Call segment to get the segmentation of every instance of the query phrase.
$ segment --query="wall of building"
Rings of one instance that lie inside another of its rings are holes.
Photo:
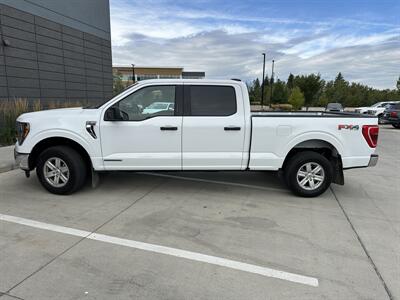
[[[0,0],[0,53],[0,99],[25,98],[29,100],[40,99],[44,105],[51,101],[63,101],[91,103],[96,103],[109,99],[112,95],[112,67],[110,33],[95,35],[101,32],[106,33],[109,28],[109,20],[108,0],[99,0],[77,1],[81,3],[86,2],[85,9],[90,9],[90,3],[94,11],[101,9],[103,13],[108,15],[108,20],[103,20],[105,30],[96,31],[97,29],[88,23],[82,25],[78,21],[84,17],[84,12],[79,11],[80,6],[67,8],[64,13],[70,17],[59,17],[59,22],[55,22],[49,18],[43,18],[45,9],[41,8],[42,12],[40,16],[1,3],[12,1]],[[53,9],[62,9],[64,4],[76,1],[50,0],[37,0],[33,1],[21,0],[12,0],[13,5],[27,3],[28,6],[20,7],[26,10],[32,8],[33,2],[48,6]],[[67,19],[75,18],[73,27],[64,24]],[[49,15],[56,14],[55,10],[51,10]],[[104,7],[103,3],[107,3],[107,9]],[[87,11],[88,17],[93,13]],[[38,14],[39,9],[33,11]],[[91,26],[93,30],[86,30]]]
[[[89,33],[104,39],[110,40],[110,17],[109,0],[0,0],[0,4],[4,4],[9,6],[43,18],[84,32]]]

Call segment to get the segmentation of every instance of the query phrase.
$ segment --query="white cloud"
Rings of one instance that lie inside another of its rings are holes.
[[[113,64],[125,64],[175,66],[184,66],[186,70],[194,70],[205,71],[208,78],[240,78],[248,80],[261,76],[262,58],[261,53],[266,51],[269,62],[273,57],[276,61],[276,75],[285,80],[290,72],[296,74],[302,73],[319,72],[325,79],[333,79],[340,70],[347,79],[382,88],[393,88],[396,80],[400,74],[400,29],[392,24],[368,22],[353,20],[330,20],[318,23],[293,19],[261,18],[250,16],[235,16],[228,13],[220,13],[204,10],[183,9],[167,5],[154,4],[153,2],[142,1],[135,3],[135,9],[128,9],[123,5],[111,7],[113,58]],[[364,31],[367,26],[375,26],[373,31]]]

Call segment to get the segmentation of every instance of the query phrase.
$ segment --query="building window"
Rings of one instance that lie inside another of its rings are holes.
[[[179,79],[180,77],[180,75],[160,75],[159,78],[164,79]]]
[[[138,73],[137,77],[137,81],[152,79],[156,79],[159,77],[155,74],[141,74],[139,75]]]

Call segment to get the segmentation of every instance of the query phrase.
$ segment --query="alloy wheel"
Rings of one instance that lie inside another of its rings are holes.
[[[296,176],[298,184],[304,189],[307,190],[314,190],[320,187],[323,183],[325,179],[325,173],[323,167],[319,164],[315,162],[309,162],[304,164],[299,168],[299,169]]]
[[[68,182],[69,181],[70,173],[68,166],[65,162],[65,161],[60,158],[56,157],[50,157],[45,163],[43,167],[43,173],[46,180],[51,186],[58,188],[65,186]]]

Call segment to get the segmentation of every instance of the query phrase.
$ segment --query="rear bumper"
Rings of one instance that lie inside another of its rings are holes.
[[[360,157],[363,158],[359,160],[355,160],[354,157],[351,161],[347,161],[344,159],[342,159],[345,164],[343,166],[343,170],[355,169],[359,168],[363,168],[376,166],[378,161],[379,155],[377,154],[373,154],[369,156],[369,160],[368,157]]]
[[[14,153],[15,165],[22,169],[22,170],[29,171],[29,154],[21,153],[17,152],[15,148],[14,150]]]
[[[377,154],[372,154],[370,158],[370,160],[368,166],[368,167],[372,167],[376,166],[378,161],[379,155]]]

